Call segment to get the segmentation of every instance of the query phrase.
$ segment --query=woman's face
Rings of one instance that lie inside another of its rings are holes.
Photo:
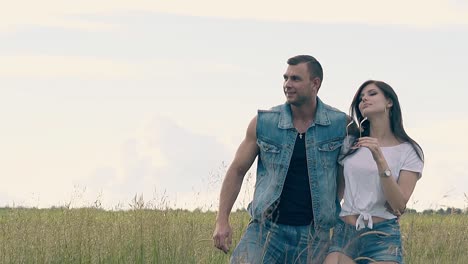
[[[378,114],[383,114],[387,112],[388,108],[390,108],[391,104],[390,100],[386,98],[382,90],[374,84],[372,83],[364,87],[361,92],[359,99],[359,104],[358,106],[362,116],[367,117]]]

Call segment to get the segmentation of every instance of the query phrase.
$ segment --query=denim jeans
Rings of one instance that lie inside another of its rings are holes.
[[[374,224],[373,229],[365,228],[358,230],[357,231],[355,226],[346,223],[339,219],[334,229],[332,240],[329,250],[329,252],[340,252],[351,258],[357,263],[370,263],[376,261],[392,261],[398,263],[403,263],[401,237],[399,224],[395,218]]]
[[[314,263],[322,263],[325,256],[328,250],[329,238],[329,232],[315,232],[313,225],[301,226],[295,226],[276,224],[270,221],[261,222],[257,221],[251,221],[248,226],[246,231],[234,251],[231,258],[231,262],[236,264],[245,263],[255,264],[264,263],[274,264],[275,263],[299,264]]]

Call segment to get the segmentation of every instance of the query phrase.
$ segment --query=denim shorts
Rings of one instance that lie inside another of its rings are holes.
[[[396,219],[391,219],[380,222],[373,225],[373,229],[366,227],[357,231],[355,226],[346,223],[339,218],[334,229],[331,244],[328,252],[340,252],[346,255],[352,259],[357,263],[371,263],[375,261],[390,261],[398,263],[403,263],[401,236],[399,224]]]

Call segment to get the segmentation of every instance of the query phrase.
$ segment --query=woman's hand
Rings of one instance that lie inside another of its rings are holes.
[[[384,157],[380,148],[380,145],[377,139],[376,138],[368,137],[360,137],[356,143],[355,147],[364,147],[368,148],[371,152],[374,160],[377,162],[383,159]]]

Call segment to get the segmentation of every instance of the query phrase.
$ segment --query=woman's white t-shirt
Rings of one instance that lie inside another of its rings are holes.
[[[372,228],[373,224],[372,219],[372,215],[386,219],[397,218],[392,213],[388,212],[385,206],[386,200],[380,182],[381,178],[376,164],[369,149],[362,146],[354,153],[344,158],[340,163],[344,168],[344,177],[345,181],[344,200],[341,211],[340,216],[353,215],[359,215],[356,227],[358,229],[364,228],[365,224],[364,220],[368,220],[368,227]],[[418,173],[418,179],[422,176],[423,163],[410,143],[406,142],[396,146],[388,147],[380,147],[394,178],[398,181],[399,176],[401,169]]]

